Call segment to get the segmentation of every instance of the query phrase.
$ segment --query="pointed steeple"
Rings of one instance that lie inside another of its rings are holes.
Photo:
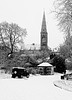
[[[46,25],[45,13],[45,12],[44,10],[43,16],[42,25],[41,32],[47,32]]]
[[[48,48],[47,43],[48,45],[48,39],[47,34],[48,36],[47,32],[46,25],[45,12],[43,14],[42,26],[41,29],[41,45],[40,49],[43,50],[47,50]]]

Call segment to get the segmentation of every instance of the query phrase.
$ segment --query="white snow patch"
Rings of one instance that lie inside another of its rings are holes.
[[[53,82],[57,80],[61,80],[60,79],[61,74],[56,73],[53,75],[42,76],[40,75],[35,76],[31,75],[29,78],[17,79],[10,78],[8,79],[0,79],[0,100],[69,100],[69,99],[71,100],[72,98],[72,92],[69,92],[62,89],[58,88],[54,86]],[[1,78],[1,74],[0,76]]]
[[[44,62],[38,65],[39,66],[53,66],[47,62]]]

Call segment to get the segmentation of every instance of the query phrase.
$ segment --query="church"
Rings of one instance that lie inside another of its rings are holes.
[[[42,50],[43,51],[48,50],[48,36],[46,24],[45,12],[43,12],[43,16],[41,28],[40,37],[40,44],[39,42],[40,45],[34,43],[30,44],[29,44],[26,46],[28,50]]]
[[[48,57],[52,51],[51,50],[48,46],[48,36],[46,23],[45,12],[43,12],[43,16],[41,28],[40,37],[40,46],[38,48],[38,45],[37,47],[35,43],[31,44],[29,48],[30,49],[24,49],[24,52],[22,49],[22,53],[24,53],[28,55],[28,54],[31,55],[35,55],[33,56],[43,54],[44,56],[45,58],[45,56]]]
[[[23,54],[32,56],[43,55],[44,59],[45,58],[49,57],[52,51],[48,46],[48,35],[46,23],[45,12],[44,10],[43,15],[42,22],[40,36],[40,45],[35,45],[37,44],[33,43],[32,44],[27,46],[28,49],[20,50],[20,53]]]

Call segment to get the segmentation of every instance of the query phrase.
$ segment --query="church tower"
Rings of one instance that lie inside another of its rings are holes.
[[[45,12],[43,14],[42,26],[41,29],[41,40],[40,49],[43,50],[47,50],[48,49],[47,42],[48,42],[47,39],[47,32],[46,25]]]

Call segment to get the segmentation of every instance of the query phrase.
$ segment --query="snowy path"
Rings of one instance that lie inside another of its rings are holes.
[[[0,100],[69,100],[69,99],[71,100],[72,98],[72,92],[67,91],[56,87],[53,85],[53,82],[60,79],[60,75],[53,75],[49,76],[30,76],[30,78],[26,79],[27,78],[23,79],[11,79],[13,78],[7,79],[0,79]]]

